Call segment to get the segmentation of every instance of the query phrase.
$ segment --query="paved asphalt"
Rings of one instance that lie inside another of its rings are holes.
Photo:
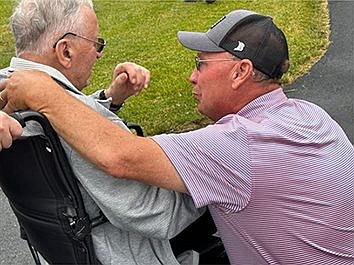
[[[337,1],[331,0],[329,3],[331,26],[330,44],[325,55],[313,66],[309,73],[300,78],[284,89],[294,91],[286,94],[290,97],[295,98],[300,98],[317,104],[327,111],[342,127],[353,144],[353,131],[354,125],[353,118],[354,114],[353,110],[354,78],[354,34],[353,36],[354,28],[354,1]]]
[[[353,144],[353,121],[354,67],[354,58],[353,54],[354,48],[353,30],[354,26],[353,18],[354,6],[354,1],[337,1],[331,0],[329,5],[331,24],[331,43],[324,57],[317,63],[312,68],[309,73],[300,78],[286,88],[294,92],[287,93],[289,97],[301,98],[316,103],[322,107],[341,125]],[[10,209],[4,194],[0,191],[0,210],[1,214],[0,221],[0,265],[19,265],[34,264],[32,258],[25,242],[19,239],[19,229],[14,216]]]

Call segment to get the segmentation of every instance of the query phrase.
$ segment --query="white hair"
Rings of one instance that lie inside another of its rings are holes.
[[[83,6],[87,6],[93,9],[93,4],[92,0],[20,0],[11,17],[11,28],[15,41],[16,56],[18,56],[25,52],[27,52],[44,55],[53,45],[57,39],[67,32],[74,32],[80,34],[85,27],[84,19],[81,8]]]

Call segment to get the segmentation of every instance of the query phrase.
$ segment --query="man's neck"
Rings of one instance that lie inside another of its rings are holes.
[[[19,56],[18,56],[19,58],[27,60],[38,63],[50,66],[54,68],[56,68],[53,64],[51,59],[50,56],[34,54],[32,53],[23,53]]]

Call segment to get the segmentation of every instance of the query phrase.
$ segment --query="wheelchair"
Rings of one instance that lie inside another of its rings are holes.
[[[0,152],[0,186],[7,198],[20,226],[20,237],[27,241],[34,260],[37,265],[41,264],[38,253],[51,264],[101,264],[95,255],[91,233],[91,229],[107,221],[103,214],[94,220],[90,220],[84,206],[81,194],[79,190],[77,181],[61,144],[58,136],[45,116],[39,113],[31,111],[23,111],[10,114],[15,118],[25,127],[28,121],[37,121],[43,129],[44,135],[24,136],[14,141],[11,147]],[[200,264],[230,264],[220,237],[215,236],[216,228],[208,210],[202,216],[178,235],[170,240],[173,251],[176,256],[187,250],[194,250],[200,254]],[[138,135],[143,137],[143,131],[138,124],[126,122],[126,125]]]

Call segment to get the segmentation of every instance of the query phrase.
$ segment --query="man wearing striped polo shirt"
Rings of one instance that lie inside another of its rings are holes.
[[[187,133],[158,135],[150,138],[142,138],[127,133],[105,120],[63,92],[44,74],[23,72],[14,73],[2,87],[6,89],[10,102],[5,109],[8,113],[15,108],[27,107],[43,112],[67,141],[94,163],[112,176],[132,179],[190,194],[197,207],[208,205],[224,243],[231,263],[238,264],[353,264],[353,202],[354,148],[341,128],[323,109],[309,102],[286,98],[279,80],[289,67],[287,42],[282,31],[275,26],[271,18],[247,10],[236,10],[223,17],[205,33],[193,32],[178,32],[178,38],[182,45],[197,52],[196,67],[190,77],[199,111],[213,120],[215,124]],[[82,128],[89,128],[93,130],[83,132]]]

